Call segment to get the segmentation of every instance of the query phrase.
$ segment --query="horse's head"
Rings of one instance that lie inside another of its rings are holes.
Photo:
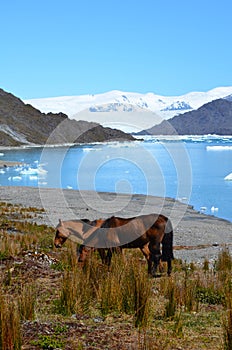
[[[54,241],[54,244],[56,248],[61,248],[62,246],[65,242],[69,236],[70,235],[70,231],[66,228],[64,223],[60,220],[59,219],[59,223],[56,228],[56,233]]]

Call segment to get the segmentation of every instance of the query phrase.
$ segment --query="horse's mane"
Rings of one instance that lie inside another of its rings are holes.
[[[91,221],[88,219],[81,219],[81,221],[83,221],[85,223],[89,223]]]

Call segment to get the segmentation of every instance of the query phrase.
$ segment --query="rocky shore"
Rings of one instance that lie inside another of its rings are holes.
[[[6,161],[0,160],[0,168],[8,167],[12,167],[22,165],[22,162],[12,161]]]
[[[170,218],[173,224],[174,230],[174,252],[175,258],[180,258],[188,262],[193,261],[201,263],[206,259],[213,263],[214,259],[218,256],[219,251],[225,247],[232,250],[232,223],[226,220],[202,214],[196,211],[190,206],[170,198],[164,198],[150,196],[138,195],[129,195],[109,193],[100,193],[89,191],[84,191],[53,189],[42,189],[30,187],[0,187],[0,201],[15,204],[19,204],[26,207],[30,207],[44,208],[45,211],[43,215],[34,219],[38,224],[46,224],[54,227],[57,225],[59,218],[63,220],[86,218],[92,220],[100,217],[105,218],[114,215],[125,217],[129,217],[151,213],[162,213]]]

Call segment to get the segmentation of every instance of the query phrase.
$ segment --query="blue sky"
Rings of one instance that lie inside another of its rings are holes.
[[[0,87],[23,99],[69,95],[92,94],[115,90],[129,91],[145,93],[152,92],[163,95],[178,95],[193,91],[206,91],[219,86],[232,86],[232,47],[231,43],[232,31],[232,0],[211,1],[207,0],[186,1],[182,0],[62,0],[9,0],[1,1],[0,8],[1,51],[0,58]]]

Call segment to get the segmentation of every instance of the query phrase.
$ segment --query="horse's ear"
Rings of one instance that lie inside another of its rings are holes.
[[[61,219],[59,219],[59,224],[62,225],[63,225],[63,223]]]

